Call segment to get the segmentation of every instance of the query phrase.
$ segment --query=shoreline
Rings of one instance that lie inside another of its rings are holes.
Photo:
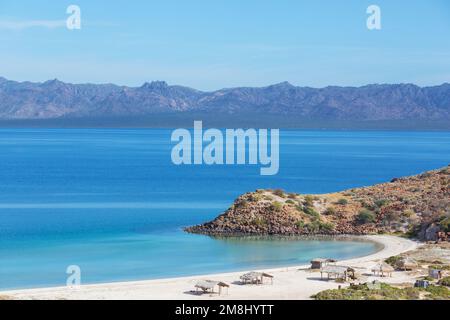
[[[107,299],[118,300],[126,299],[137,300],[161,300],[165,299],[178,300],[205,299],[235,299],[239,300],[254,299],[310,299],[311,295],[323,290],[337,288],[339,284],[333,281],[323,281],[317,278],[317,274],[306,270],[310,265],[301,265],[257,270],[272,274],[274,278],[274,285],[242,285],[237,283],[239,277],[247,271],[242,271],[160,279],[82,285],[79,289],[72,289],[65,287],[54,287],[0,291],[0,296],[5,296],[15,299],[34,299],[53,300],[64,299],[87,300]],[[369,255],[338,261],[338,265],[346,265],[354,267],[359,271],[368,270],[380,260],[417,248],[420,244],[415,241],[391,235],[368,235],[352,237],[375,242],[383,246],[380,250]],[[208,294],[196,295],[191,292],[197,281],[207,279],[221,281],[230,284],[229,293],[221,296]],[[381,278],[387,282],[404,282],[409,280],[404,273],[394,272],[393,278]],[[381,279],[378,277],[369,277],[368,278]]]

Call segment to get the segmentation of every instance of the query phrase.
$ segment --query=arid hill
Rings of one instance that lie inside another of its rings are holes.
[[[450,232],[450,166],[445,168],[427,172],[415,176],[400,178],[394,178],[391,182],[362,188],[353,189],[336,193],[317,195],[303,195],[285,192],[281,190],[259,190],[240,196],[228,210],[214,220],[201,225],[186,228],[186,232],[216,235],[255,234],[306,235],[314,235],[321,234],[328,235],[351,234],[398,233],[417,236],[424,240],[434,240],[438,231]]]

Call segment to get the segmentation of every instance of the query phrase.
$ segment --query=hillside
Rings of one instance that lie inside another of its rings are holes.
[[[331,194],[313,195],[288,194],[281,190],[259,190],[241,195],[228,210],[214,220],[205,224],[186,228],[186,232],[216,235],[249,234],[311,235],[318,234],[334,235],[343,234],[353,234],[398,233],[414,235],[422,239],[433,240],[438,230],[450,232],[450,166],[445,168],[427,172],[414,176],[394,179],[390,182],[363,188],[359,188]]]
[[[449,122],[450,118],[450,83],[432,87],[421,87],[411,84],[376,84],[359,87],[343,87],[331,86],[323,88],[298,87],[286,82],[259,88],[242,87],[225,89],[209,92],[201,91],[181,86],[173,86],[161,81],[146,83],[139,87],[130,87],[111,84],[76,84],[66,83],[55,79],[41,83],[11,81],[0,77],[0,120],[88,119],[93,118],[130,118],[139,119],[146,116],[151,117],[159,114],[202,115],[206,117],[219,113],[225,115],[241,115],[252,119],[266,116],[273,116],[290,119],[295,116],[296,121],[307,120],[334,122],[387,121],[404,121],[418,123],[424,121]]]

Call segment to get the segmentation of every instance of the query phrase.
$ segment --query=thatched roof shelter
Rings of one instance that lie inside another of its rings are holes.
[[[269,274],[261,272],[253,272],[255,271],[244,274],[240,278],[244,284],[245,283],[246,285],[247,283],[256,284],[263,284],[264,280],[264,278],[266,278],[270,279],[272,284],[273,284],[273,276]]]
[[[327,274],[327,278],[328,280],[332,278],[336,279],[340,279],[347,280],[348,277],[355,278],[355,269],[351,267],[346,266],[332,265],[327,265],[320,269],[321,277],[322,280],[323,278],[323,273]]]
[[[198,292],[199,289],[203,291],[203,293],[216,293],[214,290],[217,285],[218,288],[219,289],[217,293],[220,295],[222,293],[222,289],[226,287],[228,291],[229,285],[223,282],[210,280],[201,280],[196,283],[195,287]]]
[[[384,262],[381,262],[372,268],[372,271],[376,277],[377,275],[382,277],[387,276],[391,277],[392,276],[392,272],[396,271],[395,270],[392,266]]]
[[[331,263],[336,263],[337,261],[337,260],[325,258],[316,258],[310,261],[311,265],[311,269],[319,269]]]

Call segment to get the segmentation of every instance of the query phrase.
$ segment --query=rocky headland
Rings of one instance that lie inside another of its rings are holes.
[[[213,235],[360,235],[385,233],[414,236],[422,240],[436,240],[438,232],[450,232],[450,166],[440,169],[426,172],[415,176],[395,178],[390,182],[363,188],[357,188],[335,193],[314,195],[304,195],[286,192],[282,190],[258,190],[239,196],[229,209],[212,221],[199,225],[186,228],[186,232]]]

